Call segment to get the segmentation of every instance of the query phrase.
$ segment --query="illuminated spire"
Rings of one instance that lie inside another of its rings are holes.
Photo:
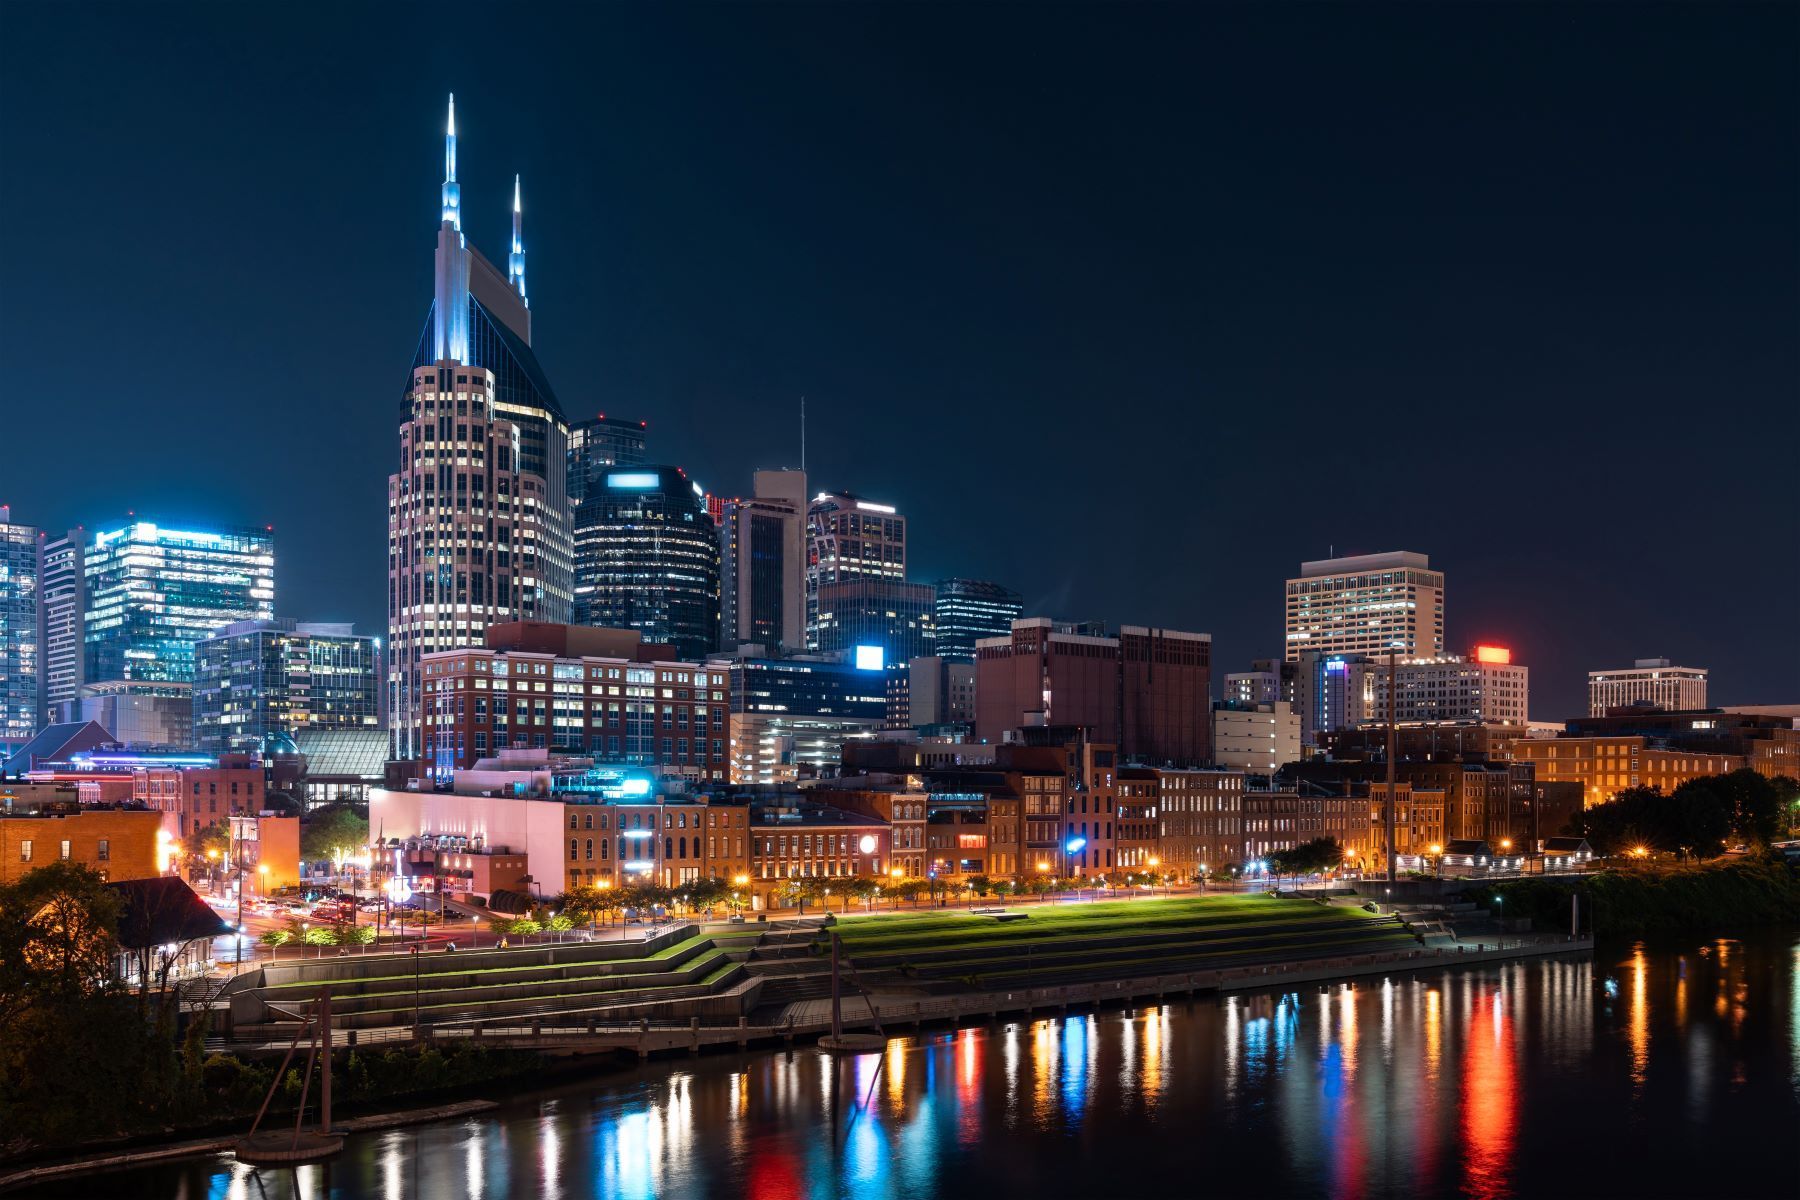
[[[456,137],[454,107],[454,93],[449,98],[446,144],[445,177],[442,192],[442,223],[450,224],[460,232],[460,190],[456,180]]]
[[[517,290],[522,300],[526,298],[525,269],[525,256],[522,240],[522,211],[520,177],[515,174],[515,189],[512,214],[512,239],[508,267],[508,280]]]

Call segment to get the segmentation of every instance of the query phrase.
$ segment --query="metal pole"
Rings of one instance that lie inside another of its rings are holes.
[[[416,945],[410,948],[414,959],[415,973],[415,1017],[413,1031],[413,1039],[418,1041],[420,1018],[420,947]]]
[[[841,1036],[841,1004],[839,962],[839,935],[834,931],[831,935],[831,987],[832,991],[831,1034],[834,1039]]]
[[[1386,741],[1386,791],[1385,822],[1387,879],[1390,885],[1397,877],[1396,822],[1395,818],[1397,777],[1396,752],[1396,728],[1395,721],[1397,684],[1397,653],[1390,647],[1388,670],[1388,695]]]
[[[331,1087],[333,1038],[331,1018],[331,991],[327,988],[321,993],[320,1006],[321,1033],[323,1044],[323,1052],[321,1060],[321,1099],[320,1130],[321,1134],[329,1135],[332,1126],[331,1111]]]

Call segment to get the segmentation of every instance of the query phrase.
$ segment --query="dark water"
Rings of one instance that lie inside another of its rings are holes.
[[[1616,947],[1588,961],[1550,961],[1117,1011],[896,1038],[884,1052],[834,1062],[811,1048],[662,1062],[514,1101],[490,1117],[358,1137],[330,1167],[254,1173],[222,1159],[68,1182],[49,1195],[211,1198],[365,1197],[458,1200],[473,1197],[925,1197],[1448,1196],[1800,1196],[1800,937],[1782,935],[1675,947]]]

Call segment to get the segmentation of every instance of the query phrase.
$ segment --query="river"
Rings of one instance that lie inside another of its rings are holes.
[[[37,1194],[247,1200],[327,1197],[435,1200],[530,1196],[645,1200],[708,1196],[898,1198],[1283,1196],[1678,1197],[1800,1196],[1793,1142],[1800,1133],[1800,937],[1783,933],[1735,940],[1607,947],[1589,960],[1540,960],[1269,994],[1238,995],[895,1037],[883,1052],[836,1060],[809,1047],[652,1062],[515,1099],[479,1118],[352,1137],[345,1154],[327,1166],[254,1173],[224,1157],[62,1182]]]

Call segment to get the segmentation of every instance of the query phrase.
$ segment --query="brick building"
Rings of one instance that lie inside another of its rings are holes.
[[[1003,742],[1011,731],[1042,726],[1085,729],[1095,743],[1110,745],[1129,761],[1160,765],[1201,765],[1210,755],[1210,635],[1126,626],[1114,637],[1093,626],[1058,623],[1044,617],[1015,620],[1009,637],[977,640],[976,737],[989,742]]]
[[[432,774],[441,780],[505,749],[539,749],[586,755],[603,762],[657,767],[661,773],[702,781],[726,782],[730,771],[729,677],[725,668],[674,660],[668,647],[642,642],[636,631],[516,622],[488,627],[484,646],[425,654],[421,658],[423,742]]]
[[[163,822],[161,813],[139,809],[88,808],[77,811],[46,811],[0,815],[0,883],[13,883],[35,868],[57,862],[72,862],[93,868],[109,881],[153,878],[162,874],[167,861],[158,844]]]

